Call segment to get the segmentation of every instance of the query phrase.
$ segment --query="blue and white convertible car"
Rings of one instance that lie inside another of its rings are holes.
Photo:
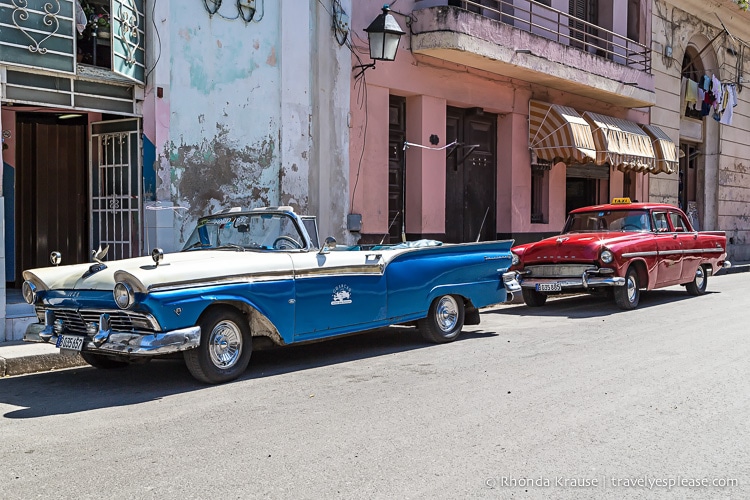
[[[182,353],[190,371],[200,382],[217,383],[233,380],[246,370],[253,349],[267,344],[284,345],[328,338],[395,324],[415,323],[427,341],[448,342],[456,339],[465,324],[479,324],[479,308],[507,301],[502,275],[511,265],[510,240],[479,243],[383,246],[366,249],[338,247],[331,237],[319,248],[315,218],[297,215],[289,206],[246,210],[234,209],[201,218],[181,252],[166,254],[155,248],[151,257],[25,270],[23,292],[26,301],[35,305],[39,322],[29,326],[24,340],[54,342],[61,350],[78,351],[87,362],[98,368],[113,368],[150,357]],[[59,263],[60,254],[52,253],[53,264]]]

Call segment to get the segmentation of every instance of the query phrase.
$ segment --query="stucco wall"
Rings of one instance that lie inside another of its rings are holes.
[[[155,200],[174,205],[174,240],[160,243],[165,249],[179,248],[198,216],[234,206],[250,207],[287,204],[304,213],[313,212],[320,216],[322,232],[343,234],[346,207],[329,193],[343,188],[348,180],[348,163],[346,112],[349,102],[349,50],[337,44],[331,30],[331,17],[319,2],[256,2],[258,9],[252,22],[229,18],[237,15],[237,5],[226,1],[212,17],[200,2],[189,6],[174,1],[157,3],[155,19],[162,44],[150,47],[150,59],[157,62],[147,88],[144,106],[144,132],[156,149],[155,167],[157,180]]]
[[[686,49],[690,44],[698,51],[709,76],[715,73],[723,83],[738,83],[738,75],[745,82],[750,81],[750,73],[737,73],[735,56],[725,49],[740,49],[739,45],[721,35],[720,18],[727,26],[734,37],[750,42],[750,13],[744,13],[728,0],[709,7],[702,6],[691,0],[667,2],[658,0],[654,2],[652,30],[654,55],[653,64],[658,102],[651,111],[651,121],[667,132],[674,141],[692,142],[696,136],[702,139],[703,149],[698,161],[699,194],[697,193],[702,229],[725,230],[730,243],[729,247],[730,259],[750,260],[750,144],[747,139],[750,132],[750,93],[746,87],[738,94],[738,104],[734,109],[734,118],[731,125],[720,124],[708,117],[703,120],[702,129],[695,130],[696,122],[681,118],[681,66]],[[651,178],[650,198],[654,201],[664,201],[677,204],[678,190],[678,174],[668,176],[662,174]],[[744,67],[750,67],[750,49],[746,48]]]
[[[350,188],[353,192],[353,211],[363,214],[363,234],[385,234],[388,230],[388,113],[389,94],[407,97],[407,140],[428,146],[431,133],[440,136],[439,148],[456,139],[445,135],[445,106],[464,108],[478,107],[497,116],[497,233],[546,233],[559,231],[564,224],[566,176],[564,164],[554,166],[549,174],[549,204],[548,223],[531,224],[531,179],[528,128],[528,101],[533,98],[644,123],[648,123],[648,111],[644,109],[626,109],[572,93],[555,90],[530,82],[509,78],[478,69],[425,56],[415,56],[410,50],[410,41],[408,34],[402,38],[396,60],[392,62],[378,62],[375,68],[365,71],[363,80],[353,80],[351,98],[351,169]],[[445,152],[425,151],[409,148],[406,159],[407,234],[431,234],[445,232]],[[363,30],[380,11],[379,4],[358,4],[353,16],[353,27],[363,40],[358,42],[361,51],[367,48]],[[610,196],[621,196],[622,172],[611,171]],[[646,199],[648,180],[639,174],[636,191],[642,199]],[[398,12],[409,13],[416,3],[407,1],[398,4]],[[353,57],[352,64],[371,62],[365,53],[360,61]],[[408,31],[404,17],[395,15],[401,27]],[[570,67],[571,79],[581,73]]]

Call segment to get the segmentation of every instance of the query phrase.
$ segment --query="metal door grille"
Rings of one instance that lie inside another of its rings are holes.
[[[91,241],[93,246],[109,247],[107,261],[138,256],[141,248],[140,240],[142,232],[141,195],[141,160],[140,129],[138,120],[127,119],[92,124],[91,185]]]

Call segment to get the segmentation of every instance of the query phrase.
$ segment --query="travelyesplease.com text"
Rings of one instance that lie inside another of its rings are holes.
[[[668,477],[653,477],[646,475],[640,476],[623,477],[609,476],[583,477],[567,477],[563,476],[547,477],[531,477],[503,476],[487,478],[485,482],[485,486],[492,489],[499,488],[567,488],[571,489],[582,488],[624,488],[647,489],[651,490],[662,488],[668,489],[677,488],[730,488],[739,486],[739,480],[732,478],[684,477],[680,476]]]

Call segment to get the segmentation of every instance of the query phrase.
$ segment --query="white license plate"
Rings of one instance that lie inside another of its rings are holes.
[[[562,290],[561,283],[539,283],[535,285],[536,291],[543,292],[556,292]]]
[[[85,337],[81,336],[59,335],[56,343],[56,347],[62,349],[76,351],[81,351],[82,347]]]

